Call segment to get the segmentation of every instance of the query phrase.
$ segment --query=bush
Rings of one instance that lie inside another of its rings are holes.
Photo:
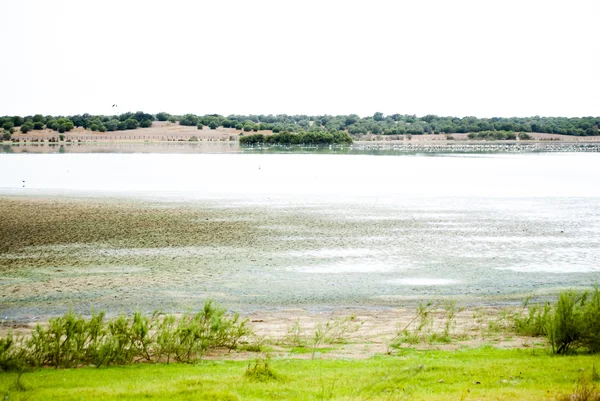
[[[590,352],[594,353],[600,351],[600,291],[597,285],[591,293],[587,291],[580,293],[573,291],[569,291],[561,293],[555,308],[549,320],[548,337],[550,341],[554,352],[560,354],[566,353],[573,349],[583,348]]]
[[[244,373],[244,377],[249,380],[254,381],[258,381],[262,382],[274,380],[278,380],[279,376],[273,370],[270,365],[270,358],[267,354],[267,357],[263,358],[258,358],[252,363],[250,361]]]
[[[565,354],[578,349],[593,353],[600,352],[600,291],[597,284],[593,290],[580,292],[570,291],[561,292],[555,304],[537,305],[530,306],[528,315],[515,315],[514,320],[516,334],[536,336],[546,336],[551,344],[553,352],[559,354]]]
[[[214,121],[213,121],[209,123],[209,128],[213,130],[215,130],[219,125]]]
[[[148,120],[144,120],[140,122],[139,126],[142,128],[147,128],[152,126],[152,121]]]
[[[11,131],[9,130],[15,127],[13,126],[15,126],[13,122],[8,121],[4,123],[3,122],[2,128],[7,131]]]
[[[551,306],[548,302],[544,306],[538,305],[528,305],[529,300],[526,300],[524,306],[528,308],[528,312],[526,315],[518,314],[514,315],[514,327],[516,334],[535,337],[542,336],[546,336],[548,332],[548,323],[551,310]]]
[[[42,130],[44,127],[44,123],[40,121],[36,121],[35,123],[34,121],[33,129],[38,130]]]
[[[518,134],[519,139],[522,140],[530,140],[532,139],[530,135],[526,133],[521,132],[521,133]]]

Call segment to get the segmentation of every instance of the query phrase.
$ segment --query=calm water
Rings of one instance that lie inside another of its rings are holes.
[[[348,201],[349,197],[376,199],[392,202],[409,197],[490,197],[503,198],[526,197],[573,197],[600,197],[600,180],[596,172],[600,159],[600,153],[562,153],[558,154],[525,154],[396,156],[386,157],[363,155],[281,154],[0,154],[0,188],[5,192],[25,194],[40,190],[93,192],[98,195],[135,193],[161,197],[173,194],[186,198],[197,199],[218,197],[246,199],[262,199],[274,196],[295,200],[299,197],[331,201]]]
[[[224,275],[194,286],[193,281],[137,297],[146,305],[180,307],[180,300],[201,290],[236,309],[298,305],[302,306],[393,305],[406,300],[442,296],[458,297],[467,301],[520,299],[527,294],[545,295],[561,288],[588,286],[600,280],[600,153],[570,153],[379,156],[365,155],[315,154],[65,154],[0,154],[0,195],[5,196],[85,196],[142,199],[153,202],[182,202],[231,209],[231,218],[255,219],[257,227],[264,229],[264,244],[250,249],[134,249],[136,257],[170,258],[174,270],[193,271],[207,265],[218,266]],[[122,250],[101,250],[118,256]]]

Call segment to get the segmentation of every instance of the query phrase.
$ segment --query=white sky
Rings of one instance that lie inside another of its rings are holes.
[[[0,46],[4,56],[0,66],[0,115],[55,114],[69,115],[78,113],[109,114],[128,111],[210,114],[348,114],[371,115],[375,112],[489,117],[496,116],[600,116],[600,0],[514,0],[300,1],[226,1],[0,0]]]

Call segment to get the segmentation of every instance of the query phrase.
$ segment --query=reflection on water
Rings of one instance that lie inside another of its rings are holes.
[[[357,142],[351,146],[343,145],[306,146],[294,145],[267,145],[244,147],[240,147],[238,142],[228,141],[205,141],[201,142],[176,141],[172,142],[87,142],[41,143],[35,142],[6,144],[2,145],[2,153],[238,153],[261,154],[326,154],[403,155],[455,154],[462,155],[466,154],[513,153],[559,152],[600,152],[600,142],[587,143],[583,142],[560,143],[544,142],[455,142],[388,142]]]

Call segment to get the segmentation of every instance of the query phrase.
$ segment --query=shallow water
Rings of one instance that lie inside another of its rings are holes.
[[[213,210],[215,221],[246,221],[253,226],[253,237],[237,245],[146,247],[105,244],[78,244],[38,248],[0,255],[0,267],[4,258],[34,257],[42,251],[71,256],[86,266],[101,255],[104,260],[91,267],[72,266],[29,268],[27,275],[2,274],[0,285],[6,289],[19,283],[40,289],[36,297],[9,296],[0,311],[15,316],[59,312],[73,305],[85,311],[98,303],[112,311],[135,308],[180,310],[198,306],[206,296],[214,298],[237,310],[289,307],[326,308],[352,306],[392,306],[420,299],[451,297],[470,303],[518,302],[528,294],[543,296],[562,288],[587,286],[600,281],[600,187],[596,172],[600,154],[558,153],[445,156],[400,156],[289,154],[0,154],[0,194],[7,199],[81,199],[109,197],[115,202],[134,199],[146,204]],[[102,290],[61,295],[42,290],[46,279],[64,279],[65,286],[85,276],[103,282]],[[122,277],[144,279],[145,289],[127,284]]]

